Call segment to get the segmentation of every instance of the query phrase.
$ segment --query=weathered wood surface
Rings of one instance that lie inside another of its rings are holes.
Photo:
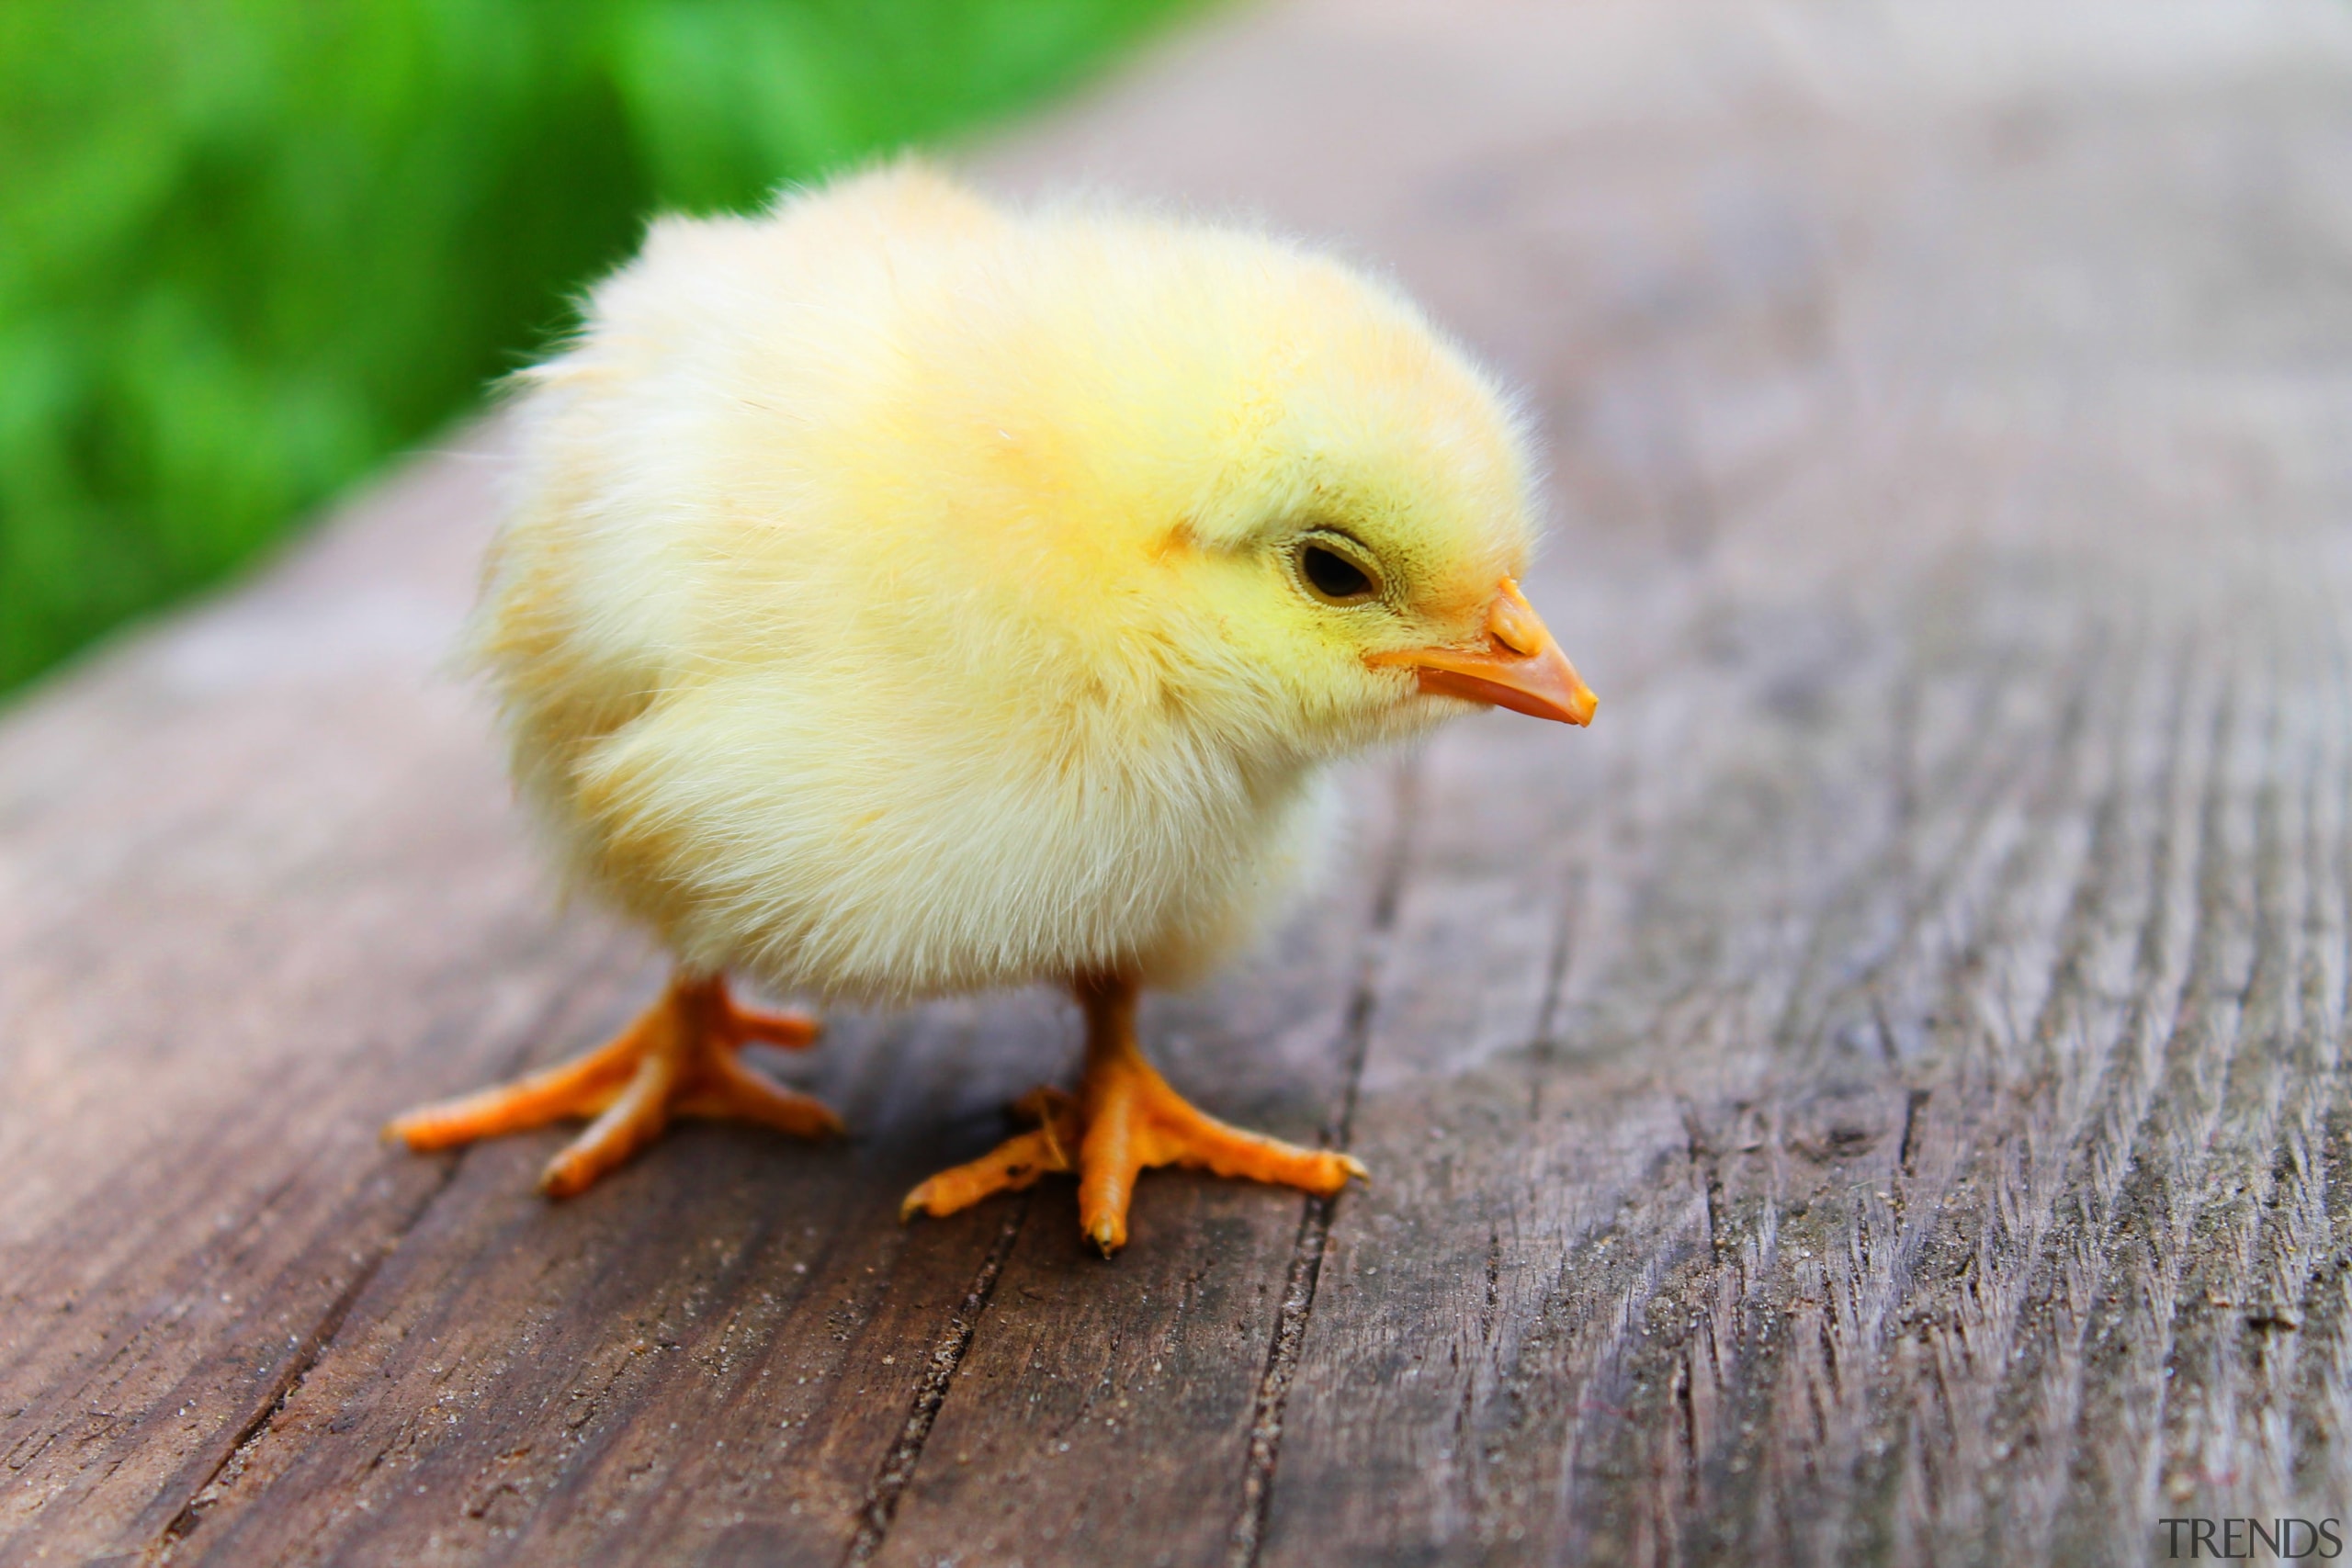
[[[1523,384],[1551,446],[1561,531],[1532,590],[1604,699],[1589,735],[1486,719],[1359,780],[1365,821],[1345,884],[1271,954],[1147,1019],[1170,1074],[1213,1109],[1292,1134],[1344,1137],[1378,1177],[1329,1207],[1177,1174],[1146,1179],[1132,1247],[1109,1265],[1081,1253],[1066,1186],[905,1228],[891,1209],[914,1177],[987,1144],[1001,1100],[1067,1068],[1075,1023],[1042,996],[841,1021],[820,1053],[782,1063],[861,1130],[833,1148],[696,1125],[573,1204],[532,1197],[539,1139],[415,1160],[374,1144],[386,1112],[582,1044],[651,990],[659,964],[627,933],[548,906],[471,697],[436,672],[489,513],[496,449],[427,458],[256,586],[108,654],[17,708],[0,743],[0,1562],[2141,1562],[2163,1558],[2160,1516],[2352,1515],[2352,1109],[2345,1076],[2352,749],[2352,12],[2333,0],[2226,5],[1661,0],[1566,7],[1329,0],[1230,14],[983,164],[1012,188],[1082,175],[1275,218],[1384,259]]]

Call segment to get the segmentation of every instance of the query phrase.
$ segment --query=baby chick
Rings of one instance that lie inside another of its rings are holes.
[[[684,1114],[746,1118],[804,1135],[837,1130],[832,1112],[740,1065],[741,1043],[809,1043],[816,1023],[734,1004],[726,973],[825,1000],[889,1003],[1046,980],[1071,989],[1087,1021],[1081,1087],[1023,1100],[1034,1129],[914,1190],[904,1210],[944,1215],[1057,1170],[1079,1173],[1081,1228],[1106,1254],[1121,1246],[1138,1171],[1171,1163],[1334,1194],[1361,1165],[1229,1127],[1182,1100],[1142,1057],[1133,1028],[1138,987],[1185,983],[1246,943],[1313,865],[1331,818],[1325,764],[1487,704],[1581,726],[1595,702],[1516,586],[1535,533],[1521,434],[1492,385],[1394,291],[1311,251],[1249,231],[1092,207],[1007,212],[920,164],[901,164],[784,198],[761,217],[659,221],[639,257],[594,290],[578,339],[523,378],[521,491],[488,560],[475,645],[502,704],[514,775],[580,882],[655,931],[676,958],[667,993],[615,1042],[549,1072],[397,1119],[389,1133],[423,1150],[582,1115],[595,1120],[544,1172],[547,1193],[575,1194]]]

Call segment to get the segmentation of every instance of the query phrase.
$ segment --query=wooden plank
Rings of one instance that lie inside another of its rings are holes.
[[[469,700],[434,680],[488,512],[482,459],[431,466],[263,583],[64,682],[0,724],[0,1560],[1028,1562],[2148,1561],[2159,1517],[2338,1513],[2352,1492],[2352,1113],[2341,1071],[2347,995],[2346,539],[2352,17],[2324,0],[2238,7],[1606,6],[1567,9],[1311,1],[1227,15],[1133,77],[982,160],[1013,187],[1091,176],[1342,236],[1383,259],[1529,387],[1566,526],[1532,589],[1604,698],[1589,736],[1481,719],[1363,791],[1376,822],[1347,889],[1262,961],[1149,1015],[1171,1074],[1214,1108],[1300,1136],[1329,1124],[1378,1179],[1329,1206],[1171,1174],[1145,1182],[1134,1247],[1107,1266],[1078,1248],[1066,1185],[907,1229],[890,1213],[911,1179],[993,1138],[1000,1102],[1069,1066],[1073,1021],[1038,995],[856,1019],[785,1070],[844,1107],[859,1136],[831,1150],[695,1127],[573,1206],[528,1195],[543,1138],[417,1161],[370,1145],[384,1112],[593,1039],[655,982],[643,949],[582,915],[551,919]]]

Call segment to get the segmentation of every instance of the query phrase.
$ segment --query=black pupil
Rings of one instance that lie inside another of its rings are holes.
[[[1309,545],[1302,554],[1302,566],[1306,576],[1317,592],[1332,599],[1351,599],[1369,594],[1373,589],[1372,580],[1360,567],[1336,552],[1322,547]]]

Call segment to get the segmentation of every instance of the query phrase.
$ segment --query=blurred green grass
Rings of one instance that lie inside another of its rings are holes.
[[[1056,89],[1190,0],[60,0],[0,3],[0,692],[22,682],[121,620],[219,578],[383,458],[443,423],[566,323],[569,292],[628,254],[650,209],[745,207],[777,183],[996,116]]]

